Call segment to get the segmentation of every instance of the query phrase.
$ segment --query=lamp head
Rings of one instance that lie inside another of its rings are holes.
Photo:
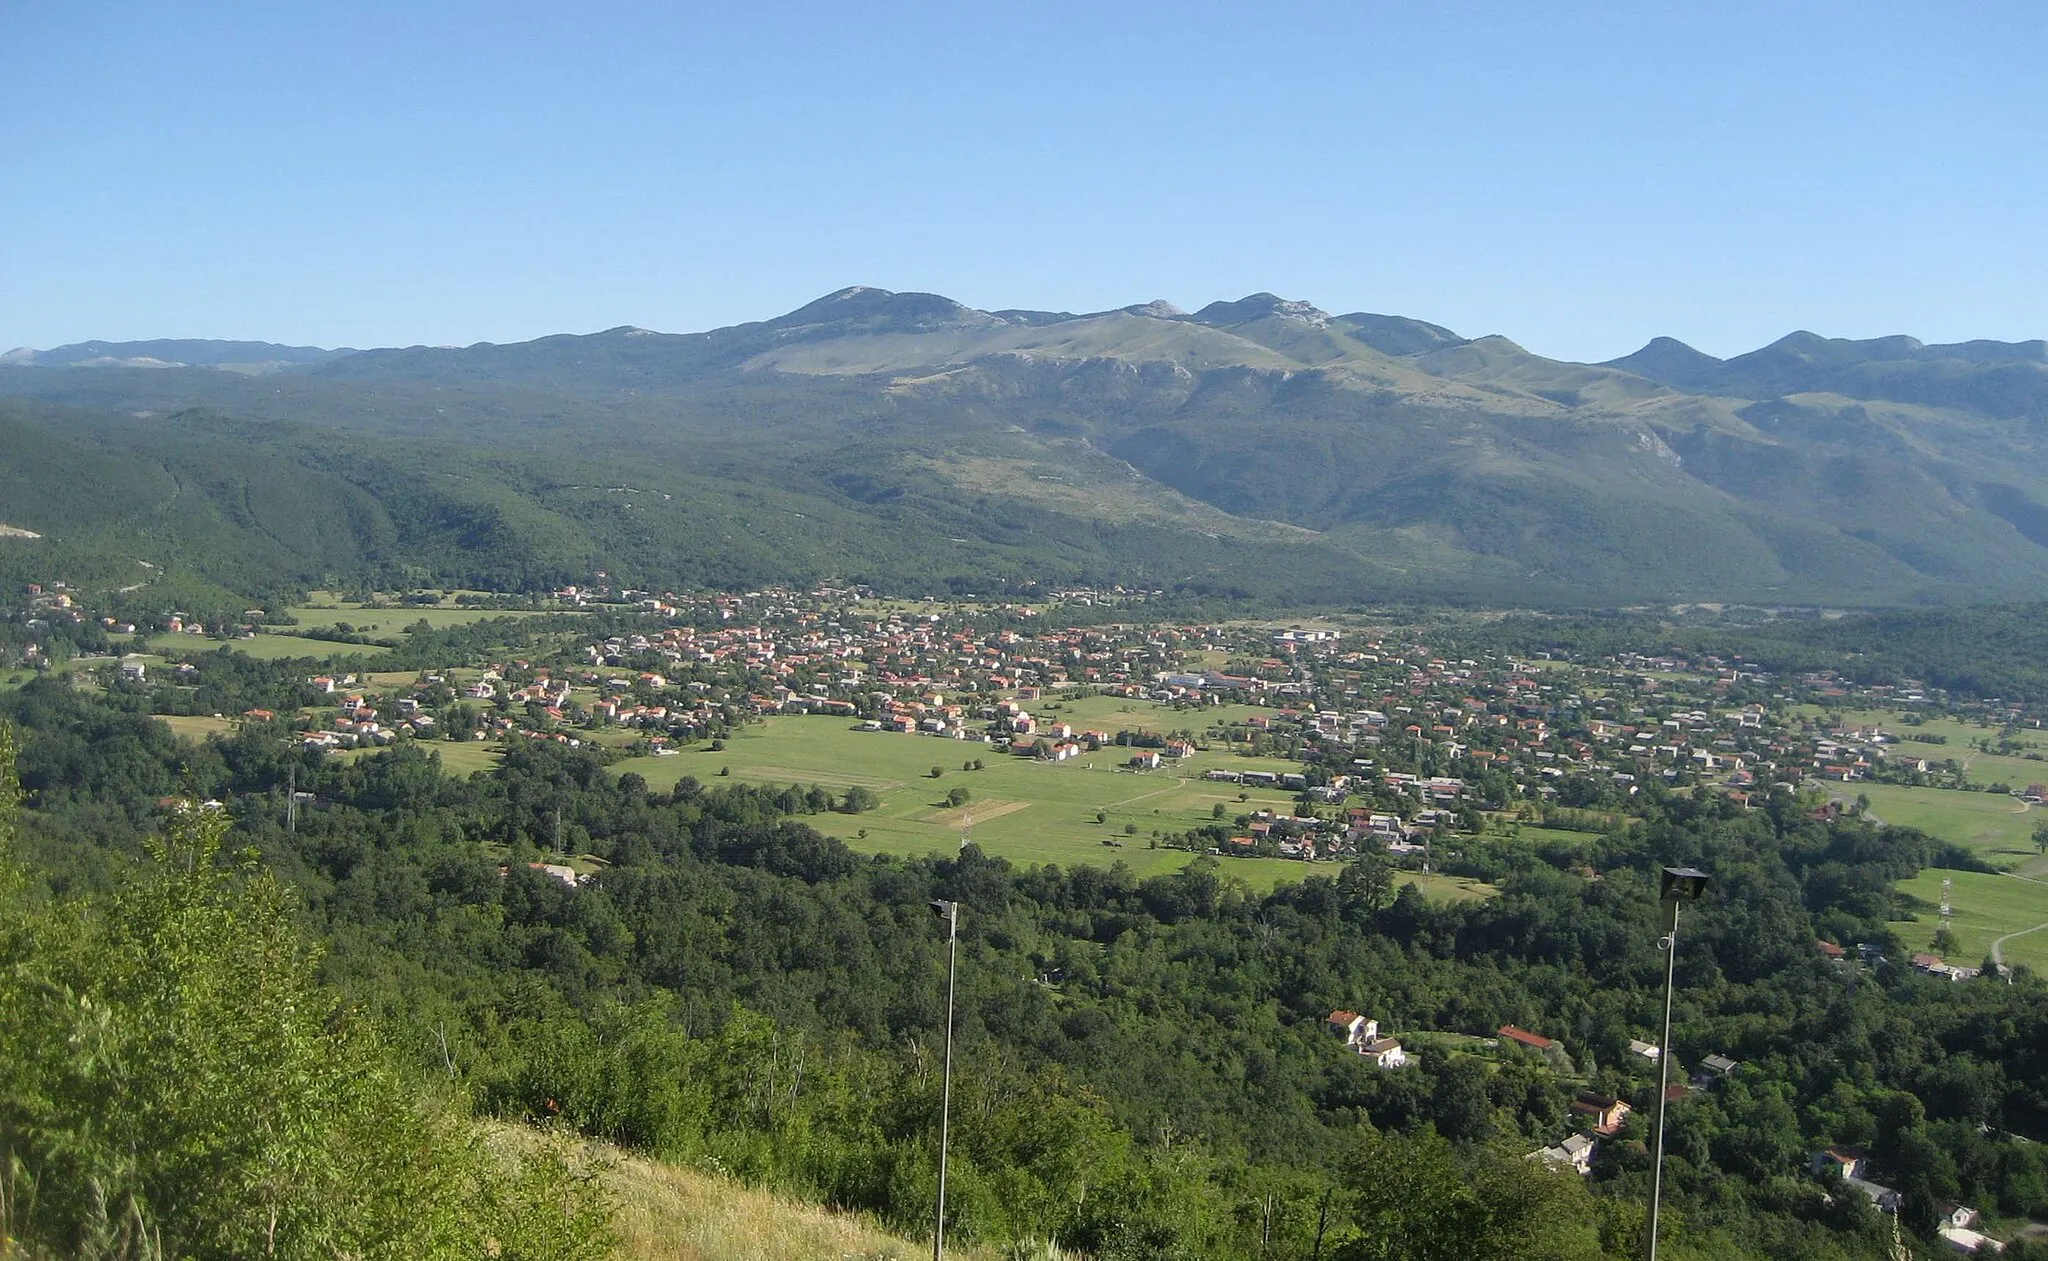
[[[1707,873],[1691,868],[1666,867],[1662,870],[1660,895],[1663,901],[1679,902],[1700,900],[1711,880]]]
[[[933,900],[929,904],[936,918],[950,922],[958,921],[959,905],[957,901]]]

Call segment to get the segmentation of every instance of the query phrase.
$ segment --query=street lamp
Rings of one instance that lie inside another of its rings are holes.
[[[935,915],[948,925],[948,966],[944,1063],[942,1082],[941,1145],[939,1161],[933,1261],[943,1261],[944,1219],[948,1152],[954,993],[957,964],[957,940],[960,906],[957,901],[935,900],[929,904]]]
[[[1659,1048],[1659,1083],[1653,1166],[1653,1189],[1649,1208],[1647,1261],[1656,1261],[1669,1071],[1677,925],[1680,903],[1700,900],[1711,878],[1698,869],[1667,867],[1661,872],[1660,897],[1669,908],[1670,917],[1668,933],[1660,943],[1667,953],[1666,994],[1662,1038]]]

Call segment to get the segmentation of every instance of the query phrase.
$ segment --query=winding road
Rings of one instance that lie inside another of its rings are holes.
[[[1993,963],[2004,966],[2003,949],[2004,943],[2014,938],[2048,930],[2048,922],[2001,936],[1993,941],[1989,949]],[[2010,872],[2004,874],[2014,879],[2024,880],[2031,883],[2048,885],[2048,881],[2039,880],[2032,877],[2020,876]]]

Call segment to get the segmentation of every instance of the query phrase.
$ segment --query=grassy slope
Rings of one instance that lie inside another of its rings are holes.
[[[1892,924],[1907,947],[1918,952],[1930,949],[1932,936],[1941,923],[1937,910],[1943,877],[1951,880],[1951,928],[1961,945],[1949,954],[1950,961],[1973,966],[1987,955],[1994,938],[2048,923],[2048,885],[2005,875],[1928,869],[1898,887],[1927,905],[1916,920]],[[2004,959],[2009,964],[2026,964],[2039,971],[2048,971],[2048,928],[2006,941]]]
[[[914,1258],[924,1254],[925,1246],[888,1235],[857,1218],[786,1200],[715,1176],[627,1157],[616,1166],[608,1180],[621,1202],[616,1222],[622,1236],[621,1257],[638,1261],[840,1261],[844,1258]]]
[[[2005,794],[1870,784],[1847,786],[1870,798],[1870,812],[1886,822],[1915,828],[1968,849],[1986,862],[2000,868],[2028,871],[2041,857],[2031,839],[2034,826],[2048,816]]]
[[[867,1219],[749,1187],[724,1176],[641,1158],[599,1142],[579,1143],[579,1155],[604,1167],[603,1181],[615,1200],[614,1226],[620,1237],[620,1261],[912,1261],[929,1253],[930,1244],[891,1235]],[[488,1122],[488,1141],[527,1149],[543,1141],[536,1132],[521,1126]],[[949,1244],[947,1253],[967,1261],[996,1261],[997,1254],[987,1249]]]

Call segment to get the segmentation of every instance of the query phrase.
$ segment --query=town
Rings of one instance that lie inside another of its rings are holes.
[[[52,673],[157,713],[188,739],[269,730],[324,756],[355,759],[399,744],[435,753],[452,774],[489,770],[511,742],[546,742],[586,751],[654,789],[725,777],[771,786],[857,850],[943,853],[970,842],[1019,862],[1122,862],[1144,875],[1204,859],[1257,888],[1362,859],[1423,898],[1487,898],[1524,854],[1597,882],[1597,839],[1637,827],[1646,790],[1715,796],[1733,811],[1775,810],[1912,823],[1949,842],[1958,862],[1905,883],[1929,913],[1883,941],[1815,939],[1812,949],[1842,969],[1874,969],[1898,956],[1919,973],[1961,982],[2047,963],[2032,926],[2048,919],[2048,899],[1995,900],[1981,890],[2048,892],[2026,880],[2048,850],[2026,816],[2048,791],[2048,734],[2028,706],[1954,697],[1918,683],[1860,686],[1830,672],[1776,673],[1745,660],[1644,650],[1581,660],[1564,651],[1504,652],[1468,628],[1397,629],[1354,618],[1305,623],[1143,621],[1145,592],[1071,592],[1050,603],[889,601],[846,588],[676,595],[576,587],[545,598],[316,600],[281,617],[253,608],[241,619],[94,611],[55,581],[29,589],[5,616],[4,685]],[[1373,1016],[1338,1009],[1327,1020],[1344,1051],[1396,1072],[1439,1052],[1525,1058],[1573,1089],[1570,1127],[1530,1157],[1588,1174],[1604,1141],[1630,1135],[1631,1105],[1666,1054],[1643,1029],[1598,1047],[1507,1024],[1490,1035],[1385,1027]],[[1812,1160],[1889,1211],[1897,1194],[1863,1176],[1853,1149],[1829,1149]],[[1670,1086],[1674,1098],[1714,1089],[1741,1066],[1713,1051]],[[603,869],[566,844],[530,864],[573,888]],[[1943,1233],[1961,1245],[1975,1239],[1972,1210],[1944,1205]],[[1598,1080],[1574,1063],[1574,1051],[1609,1066]],[[2003,826],[1978,828],[1972,805]]]

